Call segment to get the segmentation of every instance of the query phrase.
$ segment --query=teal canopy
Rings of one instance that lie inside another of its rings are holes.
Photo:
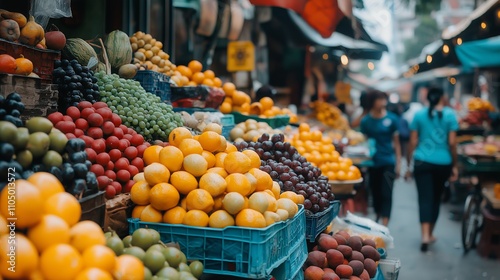
[[[455,46],[457,56],[465,69],[479,68],[490,67],[500,67],[500,36],[497,36],[486,39],[466,42],[460,45]]]

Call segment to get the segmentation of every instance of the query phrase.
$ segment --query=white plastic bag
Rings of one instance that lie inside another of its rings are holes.
[[[385,248],[394,248],[394,240],[390,233],[388,228],[373,221],[371,219],[360,217],[351,213],[348,211],[346,217],[342,219],[338,217],[335,218],[332,223],[332,232],[336,233],[337,232],[343,230],[347,231],[350,235],[358,235],[364,238],[370,238],[375,240],[378,245],[382,245],[376,240],[382,241]]]
[[[71,6],[71,0],[31,0],[31,9],[30,14],[34,16],[36,22],[40,24],[44,28],[46,27],[50,18],[72,17]]]

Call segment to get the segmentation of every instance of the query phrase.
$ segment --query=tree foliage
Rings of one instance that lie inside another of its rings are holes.
[[[440,38],[440,34],[438,26],[436,21],[429,15],[419,15],[418,18],[419,23],[414,32],[414,36],[404,42],[405,48],[405,55],[404,59],[408,60],[419,56],[423,48],[427,45],[431,43]]]

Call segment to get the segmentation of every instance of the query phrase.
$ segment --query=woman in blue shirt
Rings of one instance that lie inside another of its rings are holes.
[[[424,108],[415,114],[413,121],[410,127],[411,132],[410,141],[410,145],[407,157],[408,161],[414,160],[414,169],[413,173],[417,187],[422,238],[421,251],[427,251],[429,244],[435,241],[433,234],[434,227],[438,218],[442,193],[446,182],[450,177],[451,173],[455,178],[457,175],[456,162],[457,161],[456,150],[456,131],[458,128],[458,123],[456,115],[453,109],[445,106],[443,90],[438,88],[430,88],[427,95],[427,99],[429,102],[429,108]],[[407,176],[411,176],[410,172]]]
[[[374,210],[377,216],[377,222],[381,217],[383,225],[388,226],[392,205],[392,195],[394,180],[399,176],[401,152],[398,133],[398,127],[399,121],[396,115],[387,111],[387,93],[375,90],[367,92],[367,100],[368,114],[361,120],[360,129],[367,137],[375,140],[376,146],[376,151],[373,157],[374,166],[369,169],[369,185],[372,193]]]

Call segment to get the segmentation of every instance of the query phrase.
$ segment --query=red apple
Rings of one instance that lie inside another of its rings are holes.
[[[63,121],[74,122],[72,118],[70,116],[66,115],[64,116],[63,117]]]
[[[130,144],[127,139],[122,139],[120,140],[119,141],[119,148],[117,148],[121,151],[126,151],[124,150],[130,146]]]
[[[104,135],[107,136],[112,135],[114,131],[115,127],[115,125],[110,121],[106,121],[102,126],[102,130]]]
[[[111,161],[110,160],[107,164],[105,169],[108,170],[114,170],[114,163]]]
[[[122,156],[122,152],[118,149],[112,149],[107,153],[109,153],[111,161],[114,162],[115,162],[121,158]]]
[[[147,148],[148,147],[144,144],[137,146],[138,154],[139,157],[142,157],[144,152]],[[147,143],[146,141],[145,143]]]
[[[122,193],[130,193],[132,187],[135,183],[135,181],[131,180],[129,180],[125,185],[123,189],[122,188]]]
[[[87,130],[87,135],[93,138],[94,139],[99,139],[103,138],[103,132],[101,128],[97,127],[92,127]]]
[[[99,189],[101,190],[105,189],[106,186],[110,184],[111,184],[112,180],[110,179],[106,176],[98,176],[97,179]]]
[[[122,120],[121,120],[120,116],[114,113],[112,113],[112,115],[111,120],[116,127],[118,127],[122,124]]]
[[[89,127],[88,123],[85,119],[81,118],[80,118],[76,120],[75,123],[76,128],[80,129],[84,131],[88,131],[87,130]]]
[[[106,170],[105,172],[105,176],[106,176],[112,180],[114,180],[112,181],[116,180],[116,173],[112,170]]]
[[[65,135],[67,139],[72,139],[77,137],[72,133],[66,133]]]
[[[116,172],[117,180],[117,181],[121,183],[125,183],[129,181],[131,177],[131,175],[128,170],[120,170]]]
[[[93,108],[97,109],[101,108],[105,108],[109,106],[104,102],[97,102],[93,104]]]
[[[119,158],[115,163],[114,171],[124,170],[128,170],[129,163],[128,159],[124,158]]]
[[[107,199],[111,199],[115,197],[116,195],[116,188],[111,184],[107,186],[106,185],[105,192],[105,198]]]
[[[102,167],[107,166],[108,162],[110,162],[110,158],[109,154],[108,154],[104,152],[97,154],[96,159],[96,163],[101,165],[104,166]]]
[[[104,121],[103,117],[99,114],[97,113],[93,113],[89,115],[87,119],[89,124],[89,126],[94,127],[98,127],[102,126],[102,125]]]
[[[115,136],[111,136],[106,139],[106,146],[108,150],[112,149],[116,149],[119,148],[119,139]]]
[[[131,140],[131,144],[134,146],[138,146],[143,144],[144,143],[144,139],[142,135],[140,134],[137,134],[133,135],[133,136]]]
[[[97,176],[103,176],[105,172],[104,167],[102,165],[98,164],[93,164],[90,169],[90,171],[94,173]]]
[[[63,119],[64,115],[62,113],[58,112],[54,112],[47,116],[47,120],[48,118],[52,123],[55,126],[58,122],[63,121]]]
[[[77,107],[73,106],[71,106],[67,108],[66,113],[69,116],[74,120],[78,120],[76,119],[80,118],[80,111]]]
[[[84,131],[80,129],[76,128],[74,133],[77,138],[78,136],[78,138],[82,136],[84,136]]]
[[[95,113],[95,109],[91,107],[90,108],[86,108],[81,111],[81,118],[88,119],[89,116],[93,113]]]
[[[91,137],[86,135],[83,135],[79,137],[80,139],[84,140],[85,144],[86,144],[86,148],[91,148],[91,146],[94,141],[95,140]]]
[[[123,138],[124,139],[128,140],[130,143],[131,138],[132,140],[133,135],[132,134],[128,134],[128,133],[124,135]]]
[[[90,162],[95,163],[97,155],[97,154],[94,150],[90,148],[86,148],[85,151],[87,154],[87,158]]]
[[[138,157],[137,157],[135,158],[131,161],[131,164],[136,167],[137,167],[140,173],[144,168],[144,162],[142,158]]]
[[[96,113],[100,114],[103,117],[104,121],[110,121],[112,118],[112,112],[110,108],[106,107],[104,108],[100,108],[96,110]]]
[[[127,147],[124,152],[125,156],[126,157],[130,160],[132,160],[137,157],[138,153],[137,148],[132,146],[128,147]]]
[[[58,122],[55,126],[55,128],[59,130],[63,133],[74,133],[76,128],[75,124],[71,119],[70,121],[66,121]]]
[[[86,108],[92,108],[92,103],[91,103],[87,101],[81,101],[77,106],[80,111],[81,111]]]
[[[129,172],[131,177],[132,177],[139,173],[139,171],[137,167],[133,165],[129,165],[128,169],[128,173]]]
[[[105,152],[106,149],[105,142],[103,139],[97,139],[96,141],[95,139],[91,145],[91,148],[95,150],[95,151],[98,155]]]
[[[117,137],[118,139],[122,139],[124,135],[123,130],[119,128],[115,128],[113,132],[113,136]]]
[[[119,182],[115,181],[110,184],[115,188],[116,194],[120,194],[122,191],[122,186]]]
[[[128,127],[122,124],[122,125],[119,126],[120,129],[121,127],[123,134],[129,133],[128,132]]]

